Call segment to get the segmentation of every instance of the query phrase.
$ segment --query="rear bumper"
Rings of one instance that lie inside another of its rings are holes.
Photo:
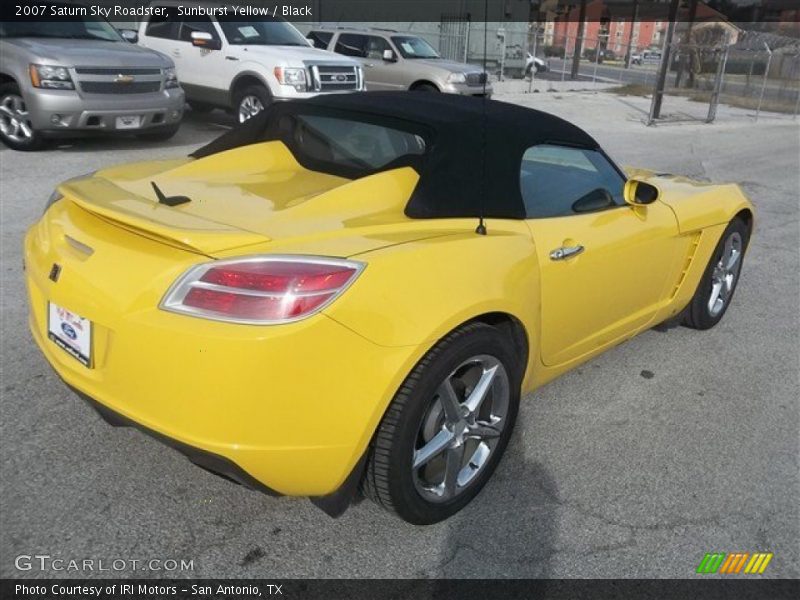
[[[134,427],[149,436],[178,451],[185,456],[194,464],[215,474],[251,489],[275,496],[281,495],[262,484],[236,464],[224,457],[181,442],[173,438],[167,437],[132,420],[114,411],[83,392],[65,382],[68,387],[98,413],[105,422],[114,427]]]
[[[268,327],[219,323],[158,310],[158,300],[187,263],[207,261],[120,230],[109,233],[109,239],[87,237],[88,228],[82,228],[80,240],[95,249],[89,258],[74,255],[58,238],[80,235],[65,225],[63,234],[53,229],[44,239],[36,224],[25,239],[26,282],[30,308],[29,324],[34,339],[51,366],[68,385],[89,397],[116,420],[134,424],[184,452],[197,463],[245,485],[285,495],[326,496],[339,490],[356,468],[392,396],[417,359],[417,347],[379,347],[321,313],[297,323]],[[86,368],[47,337],[47,302],[62,305],[93,322],[93,368]],[[47,278],[53,262],[63,267],[57,283]],[[49,210],[65,223],[68,219],[57,204]],[[130,265],[122,278],[118,264]]]
[[[36,130],[49,134],[68,134],[72,132],[88,132],[129,134],[178,124],[182,119],[185,99],[183,90],[178,88],[146,94],[114,95],[95,95],[88,97],[83,97],[74,91],[60,90],[30,90],[26,96],[26,105],[29,111],[31,122]],[[117,129],[117,117],[141,116],[141,127],[134,129]]]

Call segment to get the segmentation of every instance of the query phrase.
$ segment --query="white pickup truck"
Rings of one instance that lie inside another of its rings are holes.
[[[195,13],[179,16],[178,5],[187,6],[175,0],[160,0],[150,5],[165,9],[145,18],[139,27],[138,43],[167,55],[173,60],[188,101],[194,111],[205,112],[217,107],[233,109],[241,123],[275,101],[307,98],[322,93],[345,93],[365,90],[362,66],[355,60],[316,48],[292,25],[281,19],[238,20],[246,18],[234,14],[231,6],[222,3],[206,2],[193,6]]]

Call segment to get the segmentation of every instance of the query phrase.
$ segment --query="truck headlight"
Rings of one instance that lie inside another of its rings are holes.
[[[170,67],[163,69],[164,83],[164,89],[179,88],[179,82],[177,76],[176,71],[174,67]]]
[[[48,65],[32,64],[29,67],[29,71],[32,85],[37,88],[71,90],[75,88],[68,70],[66,67]]]
[[[447,79],[448,83],[461,84],[466,83],[466,75],[463,73],[451,73]]]
[[[281,85],[301,86],[305,86],[306,82],[306,73],[304,68],[294,68],[280,67],[274,67],[274,74],[276,78]]]

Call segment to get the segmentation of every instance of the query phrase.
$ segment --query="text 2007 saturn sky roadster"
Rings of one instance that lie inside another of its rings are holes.
[[[711,185],[647,171],[622,171],[590,136],[565,120],[537,111],[490,100],[443,95],[373,92],[276,105],[186,158],[116,166],[61,184],[24,242],[32,337],[60,377],[114,424],[134,425],[185,453],[193,462],[250,487],[277,494],[306,496],[331,515],[340,514],[359,491],[411,523],[428,524],[447,518],[465,506],[491,477],[509,440],[522,395],[639,332],[659,324],[678,321],[700,331],[720,321],[732,299],[753,225],[753,207],[737,185]]]

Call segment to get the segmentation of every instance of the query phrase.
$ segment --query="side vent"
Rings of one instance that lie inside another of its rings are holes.
[[[696,254],[700,242],[701,232],[693,234],[689,247],[688,253],[678,280],[671,293],[670,298],[674,298],[677,294],[683,283]]]

